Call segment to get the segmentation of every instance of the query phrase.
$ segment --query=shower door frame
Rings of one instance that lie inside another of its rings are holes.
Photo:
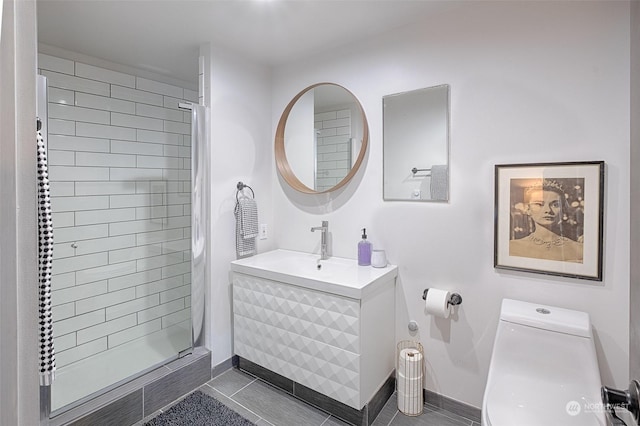
[[[207,257],[210,248],[208,227],[210,216],[208,168],[207,163],[209,148],[208,138],[209,132],[209,108],[193,103],[180,103],[178,107],[191,111],[191,272],[190,292],[192,301],[191,306],[191,346],[160,363],[152,366],[76,401],[55,411],[55,416],[51,418],[51,385],[39,385],[40,413],[40,426],[49,425],[51,420],[74,408],[81,407],[96,398],[154,370],[193,352],[198,348],[203,348],[205,344],[205,303],[207,295],[206,285],[209,275]],[[48,88],[46,76],[38,75],[36,84],[37,96],[37,114],[42,124],[41,131],[44,136],[46,149],[48,153]],[[197,303],[194,310],[194,299]]]

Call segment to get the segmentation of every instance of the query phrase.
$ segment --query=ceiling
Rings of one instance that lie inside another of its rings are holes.
[[[431,0],[38,0],[38,37],[40,43],[105,60],[130,66],[195,83],[197,79],[197,61],[200,44],[207,42],[235,52],[260,63],[274,66],[414,22],[432,12],[446,2]]]

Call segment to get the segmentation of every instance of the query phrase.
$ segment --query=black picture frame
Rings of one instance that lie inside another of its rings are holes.
[[[494,268],[521,271],[598,281],[602,281],[603,267],[604,182],[605,166],[604,160],[603,161],[573,162],[510,164],[495,165]]]

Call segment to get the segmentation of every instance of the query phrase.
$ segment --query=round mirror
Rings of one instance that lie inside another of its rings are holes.
[[[275,138],[275,155],[278,171],[286,182],[295,190],[305,193],[323,193],[335,190],[345,185],[355,174],[363,161],[368,143],[368,125],[362,106],[353,94],[342,86],[331,83],[320,83],[308,87],[295,96],[284,110],[277,127]]]

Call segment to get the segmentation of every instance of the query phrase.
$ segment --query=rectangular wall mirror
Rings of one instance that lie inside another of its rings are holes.
[[[441,85],[412,91],[383,96],[383,199],[389,201],[397,200],[406,201],[448,201],[449,197],[449,85]]]

